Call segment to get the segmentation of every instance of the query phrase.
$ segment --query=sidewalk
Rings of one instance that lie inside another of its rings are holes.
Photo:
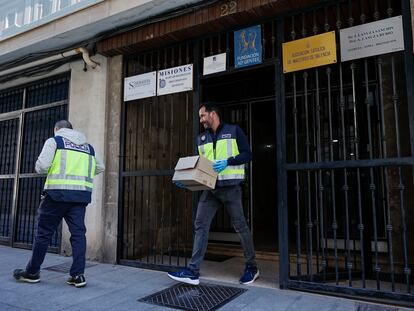
[[[0,246],[0,311],[35,310],[80,310],[85,311],[108,310],[120,311],[145,310],[174,310],[167,308],[136,301],[137,300],[177,284],[168,278],[164,272],[154,271],[116,265],[94,263],[86,269],[85,274],[88,283],[87,287],[78,289],[66,284],[67,274],[42,269],[41,276],[41,282],[36,284],[20,283],[15,281],[12,276],[12,271],[16,268],[24,268],[30,255],[30,251]],[[337,311],[366,310],[358,307],[359,303],[350,300],[306,293],[251,286],[237,286],[248,290],[219,309],[243,311],[241,310],[305,311],[309,310],[326,311],[333,310]],[[48,254],[43,267],[48,267],[71,262],[71,258]],[[376,308],[372,304],[372,310],[410,310],[403,308],[394,308],[390,307]],[[201,279],[201,283],[218,283]],[[219,284],[223,285],[236,286],[233,284]]]

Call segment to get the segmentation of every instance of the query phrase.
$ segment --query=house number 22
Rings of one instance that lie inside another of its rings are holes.
[[[228,1],[228,2],[222,5],[221,6],[221,16],[225,16],[236,13],[237,9],[237,2],[235,1]]]

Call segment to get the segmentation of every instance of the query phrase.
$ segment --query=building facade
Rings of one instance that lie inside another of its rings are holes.
[[[33,161],[56,118],[67,117],[86,134],[105,159],[107,171],[97,182],[93,201],[87,212],[88,258],[146,268],[168,270],[185,265],[191,254],[193,217],[199,194],[176,189],[170,181],[178,158],[196,153],[195,138],[199,132],[198,107],[204,100],[221,103],[224,121],[238,124],[246,133],[252,146],[253,160],[247,167],[247,179],[243,186],[244,211],[252,232],[259,258],[275,269],[280,287],[387,300],[407,304],[414,304],[412,265],[414,259],[413,175],[414,154],[413,57],[411,5],[409,0],[265,1],[194,1],[183,6],[179,1],[154,6],[154,0],[130,5],[132,9],[140,6],[156,13],[146,20],[134,17],[115,28],[106,20],[121,21],[120,14],[128,14],[128,8],[115,10],[117,1],[104,1],[62,18],[75,18],[77,14],[99,15],[99,8],[112,8],[114,12],[81,27],[96,31],[98,23],[108,28],[108,34],[94,32],[87,41],[83,30],[77,43],[96,44],[96,54],[92,57],[82,49],[72,53],[69,59],[47,62],[55,67],[40,79],[24,77],[27,71],[8,72],[1,87],[0,126],[4,159],[0,174],[2,204],[0,220],[1,242],[17,247],[29,247],[35,211],[44,177],[33,174]],[[237,237],[224,210],[220,210],[211,226],[209,255],[234,257],[243,256]],[[51,250],[70,254],[65,226],[61,237],[57,235]],[[21,36],[31,37],[29,32],[7,39],[17,43],[17,56],[25,50]],[[4,64],[12,59],[11,52],[3,55]],[[49,44],[56,44],[52,37]]]
[[[5,16],[0,16],[0,49],[1,133],[1,150],[2,156],[0,173],[1,193],[0,239],[2,244],[18,247],[30,248],[33,241],[37,208],[45,176],[38,176],[34,170],[34,164],[44,142],[49,137],[53,135],[53,125],[58,119],[69,118],[76,128],[84,132],[102,158],[106,158],[106,144],[111,142],[107,135],[114,135],[107,126],[107,118],[116,116],[108,115],[109,100],[113,95],[112,84],[120,83],[122,78],[118,81],[112,80],[113,68],[117,68],[116,58],[110,59],[95,53],[96,43],[99,39],[114,33],[114,28],[128,26],[131,19],[137,21],[179,8],[189,1],[127,1],[78,0],[74,1],[21,1],[0,3]],[[105,179],[98,175],[95,185],[92,204],[89,206],[87,216],[89,248],[87,257],[96,260],[116,261],[116,247],[113,240],[109,245],[108,251],[104,251],[105,240],[117,235],[116,224],[112,226],[112,213],[109,225],[113,231],[106,231],[104,219],[107,213],[104,209]],[[56,236],[50,250],[70,255],[69,234],[64,224],[61,232]],[[9,25],[13,14],[16,22],[14,26]],[[119,157],[116,152],[110,156]]]

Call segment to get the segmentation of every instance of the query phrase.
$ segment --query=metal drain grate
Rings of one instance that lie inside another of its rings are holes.
[[[66,262],[68,263],[65,263],[48,267],[44,268],[42,269],[61,273],[69,273],[71,266],[72,263],[70,262]],[[85,268],[85,269],[91,267],[98,265],[96,264],[90,263],[86,263]]]
[[[398,311],[399,309],[394,307],[384,306],[371,304],[357,303],[356,303],[355,307],[355,311]]]
[[[178,284],[171,287],[146,297],[140,299],[137,301],[173,308],[191,311],[208,311],[215,310],[220,307],[229,302],[243,293],[248,290],[239,288],[209,284],[206,284],[195,286],[184,284]]]

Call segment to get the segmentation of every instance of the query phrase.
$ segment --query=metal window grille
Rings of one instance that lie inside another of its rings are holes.
[[[44,176],[36,174],[34,170],[35,162],[46,139],[53,136],[53,126],[56,121],[67,118],[67,110],[69,83],[69,75],[62,75],[33,83],[27,86],[11,90],[0,91],[0,196],[1,200],[0,207],[0,243],[16,247],[31,248],[34,238],[36,223],[36,214],[45,178]],[[59,229],[53,238],[50,247],[50,251],[58,251],[60,245],[61,233]]]

